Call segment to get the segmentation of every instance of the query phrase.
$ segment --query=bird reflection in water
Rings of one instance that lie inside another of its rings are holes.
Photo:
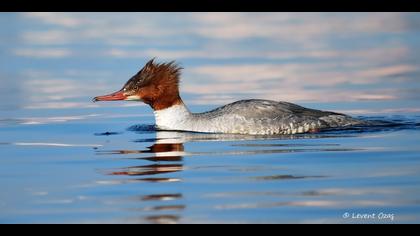
[[[185,132],[165,131],[153,130],[157,138],[137,140],[135,142],[141,143],[155,141],[153,145],[142,150],[127,150],[95,151],[99,155],[123,155],[127,157],[131,160],[148,161],[149,163],[145,165],[131,166],[106,171],[106,175],[119,176],[126,176],[130,177],[129,181],[122,181],[122,183],[127,182],[135,182],[162,183],[181,182],[183,179],[167,176],[184,170],[183,160],[185,156],[214,155],[235,155],[254,154],[277,153],[307,152],[322,151],[350,151],[354,149],[343,148],[336,144],[331,144],[325,143],[319,144],[297,143],[287,143],[282,144],[274,143],[270,144],[252,143],[248,142],[240,144],[231,144],[232,147],[236,147],[235,150],[221,151],[213,150],[209,152],[202,151],[198,152],[186,152],[184,149],[184,143],[192,142],[231,141],[282,140],[323,138],[336,137],[339,135],[321,134],[309,134],[290,136],[258,136],[244,135],[222,134],[212,134]],[[143,212],[163,213],[161,214],[148,215],[142,218],[151,223],[178,223],[181,219],[180,213],[187,207],[179,203],[184,197],[181,193],[177,192],[161,193],[143,195],[135,198],[142,202],[147,202],[148,206],[139,210]],[[262,180],[266,180],[291,179],[291,176],[280,176],[268,177],[264,176]],[[129,131],[142,133],[146,132],[151,133],[149,128],[142,130],[137,127]],[[258,149],[244,150],[243,148],[260,146]],[[150,206],[148,204],[158,202],[158,205]],[[261,180],[260,176],[256,178],[256,180]],[[295,180],[301,177],[294,177]],[[168,202],[172,204],[163,204]]]
[[[97,151],[97,154],[101,154],[124,155],[129,154],[140,155],[134,159],[149,161],[154,163],[145,165],[131,166],[105,171],[105,175],[120,176],[130,176],[129,182],[138,182],[161,183],[180,182],[181,178],[167,177],[159,177],[159,175],[170,174],[184,170],[183,163],[184,146],[182,139],[168,139],[168,135],[173,136],[174,132],[156,132],[156,136],[155,143],[151,146],[143,150],[128,150],[106,151]],[[167,224],[178,223],[181,217],[178,213],[186,208],[186,206],[178,202],[183,199],[182,193],[158,193],[154,194],[142,195],[136,198],[138,200],[142,202],[147,202],[148,207],[140,209],[143,212],[153,212],[157,214],[143,216],[143,220],[147,222],[155,224]],[[168,202],[177,202],[173,204],[165,204]],[[131,177],[137,177],[134,181]],[[153,204],[157,201],[157,205]]]

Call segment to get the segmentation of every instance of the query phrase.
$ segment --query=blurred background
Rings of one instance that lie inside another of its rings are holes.
[[[0,223],[105,223],[189,223],[193,222],[252,223],[325,223],[416,223],[420,222],[420,134],[420,13],[0,13]],[[352,115],[395,122],[382,127],[280,137],[227,136],[179,132],[155,131],[152,109],[139,102],[92,103],[92,97],[117,91],[154,56],[160,62],[175,60],[183,67],[181,96],[193,112],[205,111],[239,99],[258,98],[287,101],[312,108],[342,112]],[[395,213],[395,220],[361,220],[342,217],[346,213]]]
[[[261,98],[294,102],[316,108],[326,108],[355,114],[419,112],[420,86],[419,72],[420,26],[420,14],[416,13],[69,13],[0,13],[0,109],[4,112],[11,112],[21,109],[31,110],[125,106],[142,106],[142,104],[122,103],[92,104],[91,97],[117,90],[150,59],[156,57],[158,61],[177,60],[184,68],[181,89],[182,96],[187,104],[223,104],[245,98]]]

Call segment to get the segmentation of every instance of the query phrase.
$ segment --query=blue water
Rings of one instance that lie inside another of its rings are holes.
[[[411,118],[407,127],[401,126],[369,130],[331,131],[319,134],[263,137],[240,135],[224,135],[157,131],[153,130],[153,116],[123,116],[124,109],[114,109],[107,114],[62,122],[30,125],[8,122],[3,122],[0,129],[2,134],[0,175],[2,188],[0,222],[5,223],[164,223],[284,223],[289,222],[310,223],[333,222],[415,223],[419,221],[420,141],[420,129]],[[380,213],[393,214],[394,219],[371,220],[343,219],[342,215],[346,213]],[[141,107],[135,109],[140,114],[150,113],[149,108]]]
[[[0,223],[420,223],[420,85],[418,13],[195,13],[1,13],[0,19],[0,149]],[[134,102],[91,103],[93,97],[117,90],[152,57],[164,60],[177,59],[184,68],[180,94],[193,112],[205,111],[238,99],[259,98],[289,101],[312,108],[343,112],[362,119],[382,121],[382,125],[299,135],[269,136],[229,135],[155,131],[152,110],[147,106]]]

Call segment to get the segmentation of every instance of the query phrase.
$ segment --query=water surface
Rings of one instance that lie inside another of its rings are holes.
[[[420,79],[419,61],[420,37],[418,13],[105,13],[0,13],[0,189],[0,223],[364,223],[418,223],[420,219]],[[382,126],[332,130],[320,133],[282,136],[255,136],[156,131],[151,109],[136,102],[91,103],[92,97],[117,90],[152,57],[165,61],[175,59],[184,67],[181,86],[182,97],[192,111],[201,112],[241,99],[258,98],[288,101],[312,108],[342,112],[365,119],[386,121]]]
[[[381,213],[394,214],[394,220],[368,220],[377,223],[407,222],[412,223],[419,221],[419,193],[420,169],[419,144],[420,138],[418,124],[410,123],[410,128],[392,127],[380,130],[351,130],[287,136],[259,136],[208,134],[160,131],[154,129],[152,116],[115,116],[107,114],[59,122],[47,122],[33,125],[31,121],[1,122],[2,142],[0,146],[2,153],[0,171],[2,191],[0,221],[4,223],[28,222],[33,223],[214,223],[229,223],[342,222],[347,223],[361,220],[342,219],[344,213]],[[142,107],[143,113],[150,113],[147,107]]]

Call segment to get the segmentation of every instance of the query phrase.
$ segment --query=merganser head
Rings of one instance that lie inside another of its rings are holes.
[[[107,95],[95,97],[92,101],[119,101],[123,100],[128,101],[142,101],[147,104],[148,104],[155,110],[161,110],[183,102],[182,101],[179,95],[179,80],[181,67],[179,67],[174,61],[159,64],[154,62],[153,58],[135,75],[129,80],[120,91]]]

